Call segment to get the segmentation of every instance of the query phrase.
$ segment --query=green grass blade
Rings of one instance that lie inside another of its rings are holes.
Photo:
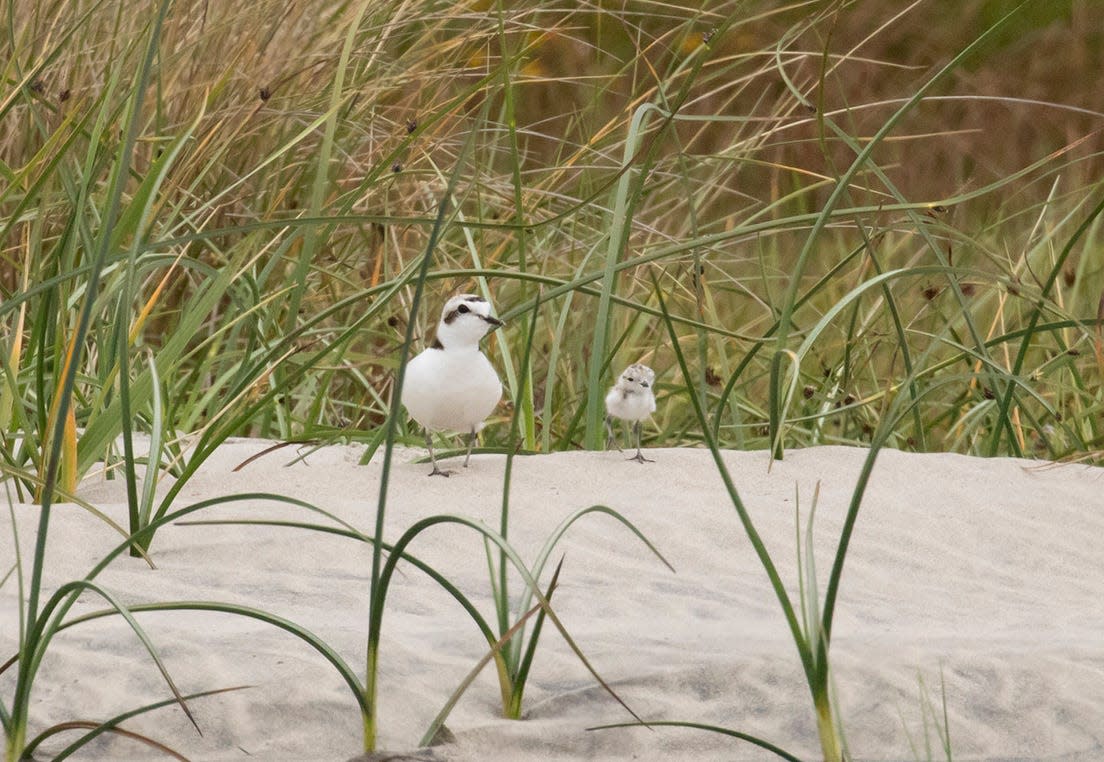
[[[315,217],[320,216],[324,194],[329,183],[330,166],[334,148],[337,125],[342,103],[347,97],[345,93],[345,79],[351,55],[364,15],[371,3],[366,0],[362,0],[359,4],[347,31],[335,71],[328,109],[325,120],[323,138],[318,149],[310,200],[310,214]],[[302,297],[306,288],[306,278],[317,247],[321,232],[314,228],[308,228],[300,252],[292,279],[293,287],[289,295],[288,308],[285,330],[289,332],[294,329],[298,320]]]
[[[805,640],[791,601],[775,565],[745,506],[722,458],[718,444],[712,437],[705,412],[696,395],[691,393],[689,397],[702,429],[706,442],[734,508],[738,515],[745,532],[762,565],[781,608],[800,656],[805,673],[811,686],[814,674],[812,655]],[[664,323],[684,379],[693,378],[679,345],[672,321],[668,317],[666,302],[657,281],[652,280],[657,300],[664,315]]]
[[[676,721],[651,721],[645,725],[641,723],[619,723],[587,727],[588,731],[622,728],[633,728],[646,727],[654,729],[660,727],[675,727],[702,730],[727,736],[750,743],[760,748],[770,752],[790,762],[804,762],[800,758],[756,736],[722,727],[699,723]]]
[[[54,726],[42,732],[27,744],[25,753],[28,758],[32,758],[34,751],[41,743],[62,732],[89,727],[90,731],[73,742],[52,757],[53,762],[58,762],[68,758],[104,733],[119,732],[118,726],[127,720],[178,703],[175,697],[145,705],[122,713],[100,723],[90,722],[69,722]],[[162,753],[186,761],[186,758],[152,739],[126,731],[122,731],[126,736],[140,741]],[[252,686],[235,686],[235,687],[216,689],[188,694],[183,698],[188,701],[229,692],[246,689]]]
[[[64,601],[68,599],[74,601],[84,592],[94,592],[104,599],[113,607],[110,611],[122,617],[140,641],[156,666],[166,684],[177,700],[178,704],[192,725],[202,735],[198,724],[187,705],[159,654],[151,639],[133,616],[134,610],[140,610],[140,606],[126,606],[112,593],[93,581],[85,579],[67,583],[59,588],[43,608],[43,615],[38,622],[37,631],[31,633],[32,640],[37,643],[36,655],[33,660],[36,665],[44,655],[46,649],[58,629],[57,623],[48,623],[48,618],[55,609],[61,609]]]
[[[128,623],[133,620],[133,614],[147,612],[192,611],[203,611],[230,614],[260,621],[287,632],[307,644],[317,652],[339,673],[362,710],[366,710],[364,690],[356,673],[334,649],[308,629],[287,619],[253,607],[214,601],[170,601],[146,604],[135,604],[123,609],[102,610],[85,614],[64,623],[64,628],[120,613],[128,619]]]
[[[160,380],[157,370],[156,359],[152,351],[147,351],[147,360],[151,381],[151,390],[152,412],[146,470],[145,471],[139,517],[139,527],[144,527],[149,523],[156,500],[156,488],[159,480],[162,454],[164,450],[163,411]]]

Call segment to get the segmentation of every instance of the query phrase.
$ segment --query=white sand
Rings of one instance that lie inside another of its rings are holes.
[[[908,734],[924,754],[921,678],[936,706],[943,676],[955,759],[1104,760],[1104,468],[883,451],[865,498],[848,554],[831,652],[849,745],[857,759],[914,759]],[[761,736],[806,759],[819,756],[812,711],[796,651],[774,596],[706,450],[651,450],[655,464],[626,463],[618,453],[575,452],[515,459],[509,535],[529,561],[551,531],[570,512],[600,502],[625,513],[677,568],[673,575],[608,516],[587,516],[568,533],[555,557],[566,556],[554,607],[595,666],[641,717],[717,724]],[[204,736],[199,737],[174,706],[125,723],[198,760],[346,760],[362,750],[360,715],[350,692],[334,670],[306,645],[269,625],[220,613],[139,615],[184,693],[249,683],[254,688],[192,702]],[[169,526],[155,537],[153,572],[140,560],[122,557],[99,580],[129,602],[191,599],[241,602],[290,619],[317,633],[364,676],[370,547],[348,539],[289,529],[225,526]],[[489,667],[465,695],[447,723],[457,740],[416,758],[458,760],[715,760],[776,759],[746,743],[710,733],[677,729],[586,731],[588,726],[630,719],[581,666],[552,627],[546,627],[527,692],[523,722],[498,718],[498,686]],[[446,698],[486,649],[479,633],[460,607],[421,573],[406,565],[392,589],[384,620],[380,704],[381,749],[411,750]],[[35,685],[31,734],[64,720],[105,718],[169,694],[137,641],[118,620],[81,625],[56,638]],[[725,458],[789,589],[795,590],[794,513],[795,486],[806,515],[817,479],[822,483],[816,526],[817,563],[823,585],[865,450],[830,447],[791,452],[768,473],[765,453],[729,452]],[[359,468],[360,448],[327,448],[288,468],[293,449],[275,452],[234,473],[231,469],[268,443],[238,440],[223,447],[185,488],[178,504],[243,492],[274,492],[310,500],[372,534],[382,457]],[[504,457],[474,456],[472,467],[448,479],[428,478],[418,450],[397,451],[385,526],[390,541],[419,518],[448,511],[498,525]],[[47,587],[82,576],[119,538],[78,507],[58,506],[50,528]],[[410,550],[444,573],[492,617],[483,545],[470,529],[432,528]],[[0,660],[15,651],[18,622],[17,587],[11,579],[0,591]],[[81,495],[125,523],[122,483],[92,481]],[[212,509],[208,517],[310,517],[285,507],[256,502]],[[159,758],[143,746],[117,738],[94,745],[84,759]],[[15,506],[24,559],[32,553],[37,508]],[[0,517],[0,575],[14,558],[7,510]],[[10,702],[15,669],[0,676],[0,697]],[[103,607],[89,597],[74,612]]]

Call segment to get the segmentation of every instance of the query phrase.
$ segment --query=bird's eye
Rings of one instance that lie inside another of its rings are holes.
[[[630,376],[625,379],[630,383],[635,381],[634,377]]]
[[[469,313],[469,309],[466,304],[462,304],[457,307],[457,311],[462,314]]]

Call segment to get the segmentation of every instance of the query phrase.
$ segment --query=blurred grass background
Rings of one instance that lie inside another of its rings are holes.
[[[188,434],[215,443],[230,435],[379,443],[416,268],[464,139],[477,130],[472,157],[460,170],[449,226],[436,252],[417,336],[431,333],[441,301],[455,291],[485,291],[511,324],[488,344],[511,398],[492,423],[506,422],[517,403],[527,450],[593,446],[600,436],[587,412],[623,365],[642,360],[659,371],[660,408],[645,440],[653,446],[701,443],[703,436],[687,395],[700,395],[725,446],[759,449],[771,445],[770,405],[779,402],[786,446],[869,442],[893,398],[908,388],[916,403],[894,426],[893,447],[1099,460],[1104,402],[1100,324],[1104,278],[1099,213],[1104,122],[1097,75],[1104,67],[1097,1],[1027,2],[882,139],[810,242],[818,214],[857,153],[926,80],[1018,4],[1001,0],[870,2],[467,2],[172,2],[159,35],[150,86],[141,92],[136,79],[158,2],[12,0],[4,16],[0,145],[0,356],[0,456],[6,472],[33,492],[67,356],[80,358],[66,443],[72,479],[112,452],[124,424],[165,431],[164,462],[180,473]],[[663,290],[696,378],[681,377],[658,314],[652,277]],[[530,364],[520,368],[518,351],[538,287],[544,290]],[[93,323],[78,355],[72,344],[81,305],[91,297]],[[786,395],[770,367],[801,344]],[[90,262],[103,236],[107,242],[103,275],[89,294]],[[119,215],[108,214],[112,173],[125,167]],[[632,118],[647,103],[678,112],[676,120]],[[484,444],[503,447],[510,427],[490,425]],[[121,163],[131,118],[139,129],[129,165]],[[903,272],[874,286],[870,279],[896,268]],[[774,333],[791,307],[792,330]],[[800,269],[797,254],[807,244],[813,254]]]

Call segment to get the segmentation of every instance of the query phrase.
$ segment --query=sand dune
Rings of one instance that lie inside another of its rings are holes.
[[[955,759],[1104,760],[1104,468],[887,450],[880,453],[847,556],[832,646],[835,679],[850,749],[857,760],[914,759],[913,742],[923,755],[924,693],[937,704],[943,679]],[[571,452],[515,459],[508,536],[528,562],[557,525],[574,510],[601,503],[621,512],[652,540],[677,571],[671,572],[609,516],[588,515],[571,529],[552,557],[564,561],[554,607],[588,657],[628,704],[645,719],[708,722],[761,736],[805,759],[819,756],[811,703],[785,620],[706,450],[651,450],[655,464],[626,463],[618,453]],[[448,719],[454,742],[416,753],[417,740],[454,688],[484,653],[485,644],[463,609],[424,575],[408,566],[396,578],[387,606],[381,655],[380,747],[432,760],[758,760],[773,756],[737,740],[704,732],[670,728],[587,731],[586,727],[631,719],[594,681],[553,628],[546,628],[527,690],[524,721],[499,719],[497,683],[490,669],[481,674]],[[361,723],[356,703],[338,674],[302,642],[262,622],[216,613],[140,615],[183,692],[244,685],[252,688],[193,701],[202,738],[173,706],[126,723],[197,760],[347,760],[361,751]],[[156,571],[139,559],[120,558],[99,579],[130,603],[187,599],[241,602],[287,618],[312,630],[364,675],[370,546],[349,539],[283,528],[173,525],[158,533],[153,550]],[[791,591],[796,591],[795,499],[806,518],[819,480],[815,554],[823,586],[865,450],[824,446],[790,453],[770,468],[764,452],[725,453],[736,484]],[[35,686],[31,733],[65,720],[104,718],[168,695],[155,668],[124,624],[101,620],[58,635]],[[360,447],[328,447],[292,465],[293,448],[271,453],[235,472],[231,469],[270,443],[244,440],[227,443],[184,490],[177,504],[257,490],[303,498],[372,534],[382,458],[359,467]],[[499,525],[504,457],[473,455],[472,467],[448,479],[428,479],[418,450],[397,450],[385,524],[389,541],[423,516],[453,512]],[[82,576],[120,537],[79,507],[58,506],[49,535],[47,587]],[[409,549],[443,573],[491,615],[486,555],[475,532],[455,526],[427,530]],[[205,510],[205,517],[308,518],[304,511],[260,500]],[[120,523],[126,520],[122,483],[93,478],[80,493]],[[0,643],[5,657],[16,649],[18,590],[11,579],[0,591]],[[121,760],[158,757],[133,741],[115,738],[93,744],[83,758]],[[14,510],[25,559],[31,554],[37,508],[18,504]],[[13,559],[11,519],[6,510],[0,519],[1,573]],[[0,691],[8,701],[15,674],[0,675]],[[74,612],[103,607],[89,597]]]

